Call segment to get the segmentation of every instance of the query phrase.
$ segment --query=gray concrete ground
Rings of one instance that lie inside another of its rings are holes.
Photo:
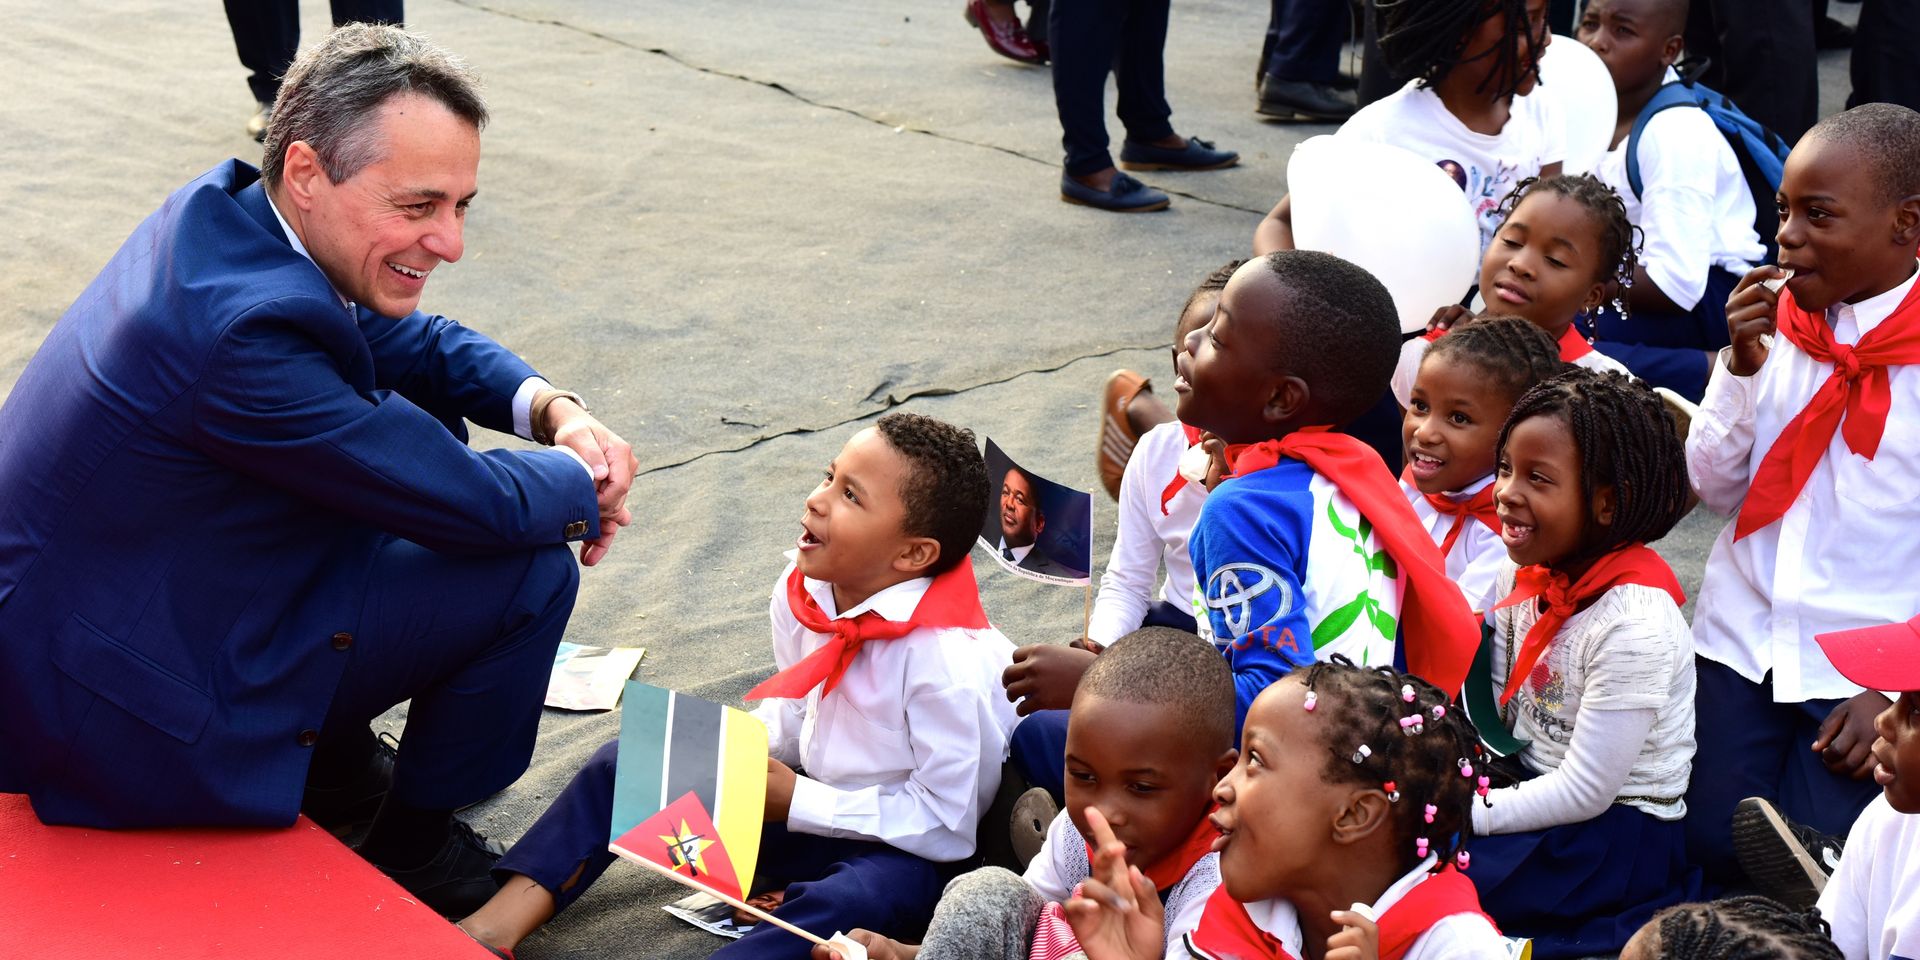
[[[1172,212],[1125,218],[1057,202],[1058,138],[1047,70],[998,60],[961,21],[958,3],[711,0],[638,5],[610,0],[412,0],[409,23],[466,56],[485,76],[494,113],[463,261],[440,271],[425,305],[495,335],[558,383],[580,390],[637,448],[644,468],[631,501],[639,521],[584,581],[570,640],[646,647],[644,680],[728,701],[770,671],[764,604],[816,473],[860,423],[895,405],[970,425],[1050,477],[1093,490],[1098,385],[1117,366],[1163,374],[1173,317],[1194,282],[1224,259],[1245,254],[1254,223],[1284,189],[1284,160],[1295,142],[1331,127],[1263,123],[1253,116],[1251,80],[1267,9],[1255,0],[1185,0],[1175,5],[1166,66],[1176,126],[1242,152],[1239,169],[1148,178],[1177,194]],[[0,79],[0,384],[9,387],[50,327],[131,230],[171,190],[229,156],[259,157],[240,129],[252,106],[218,5],[167,0],[52,5],[2,0]],[[618,865],[578,906],[523,947],[524,958],[704,956],[719,944],[658,912],[670,888]],[[514,840],[594,747],[616,733],[617,716],[548,713],[534,766],[516,786],[469,814],[492,836]],[[1014,580],[981,566],[988,611],[1015,642],[1066,641],[1081,629],[1081,592]],[[1661,545],[1692,589],[1720,520],[1697,514]],[[1830,55],[1821,64],[1829,110],[1845,98],[1845,59]],[[1111,503],[1099,499],[1097,557],[1110,546]],[[325,30],[325,4],[306,5],[308,37]]]

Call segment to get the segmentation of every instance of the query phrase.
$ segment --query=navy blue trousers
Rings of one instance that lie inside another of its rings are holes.
[[[1331,84],[1338,78],[1339,54],[1351,31],[1349,0],[1271,0],[1270,18],[1260,62],[1263,74],[1281,80]]]
[[[372,745],[368,723],[396,704],[411,700],[405,733],[395,765],[392,791],[396,799],[418,809],[455,809],[491,795],[519,778],[530,762],[553,656],[573,607],[579,577],[577,561],[563,544],[493,556],[442,555],[401,538],[389,538],[382,546],[370,571],[361,619],[343,655],[350,658],[321,729],[309,783],[321,784],[328,768],[359,772]]]
[[[1843,838],[1859,814],[1881,790],[1871,779],[1857,780],[1831,773],[1810,748],[1821,724],[1841,700],[1828,699],[1791,703],[1774,703],[1771,682],[1753,683],[1717,661],[1696,657],[1696,752],[1688,797],[1687,836],[1691,858],[1704,869],[1710,886],[1736,883],[1743,877],[1732,850],[1730,823],[1736,804],[1748,797],[1766,798],[1789,819]]]
[[[785,889],[787,898],[773,914],[821,937],[861,927],[898,939],[916,939],[930,920],[945,884],[964,864],[937,864],[880,842],[822,837],[789,831],[783,824],[764,825],[753,891]],[[617,740],[602,746],[528,831],[495,866],[494,876],[503,882],[513,874],[525,875],[555,895],[558,909],[565,909],[617,859],[608,849],[617,762]],[[812,944],[766,923],[712,955],[733,960],[756,958],[803,960],[809,956]]]
[[[1064,756],[1069,710],[1042,710],[1027,716],[1016,727],[1010,742],[1010,760],[1029,785],[1046,789],[1058,804],[1064,805]],[[1150,606],[1141,626],[1163,626],[1193,632],[1197,625],[1193,617],[1180,608],[1163,600]]]
[[[1062,128],[1066,174],[1080,177],[1113,166],[1105,120],[1105,90],[1108,73],[1115,75],[1118,90],[1117,113],[1130,140],[1148,142],[1172,136],[1171,110],[1165,98],[1163,57],[1171,0],[1054,0],[1049,13],[1049,39],[1052,55],[1052,75],[1057,111]]]
[[[1636,376],[1654,386],[1670,389],[1697,403],[1702,399],[1712,361],[1708,355],[1730,344],[1726,315],[1726,301],[1740,277],[1717,266],[1711,270],[1703,295],[1692,311],[1683,314],[1634,312],[1624,319],[1608,305],[1591,317],[1576,318],[1581,333],[1593,339],[1596,350],[1624,364]]]
[[[292,63],[299,45],[300,31],[298,0],[225,0],[225,9],[240,61],[250,70],[248,84],[257,102],[272,103],[277,95],[281,78]],[[358,22],[401,24],[403,17],[403,0],[331,0],[331,18],[335,26]]]
[[[1635,931],[1661,908],[1701,898],[1700,872],[1687,862],[1683,824],[1659,819],[1631,807],[1616,804],[1592,820],[1521,833],[1477,836],[1468,841],[1471,860],[1468,873],[1478,890],[1483,908],[1508,936],[1532,937],[1534,958],[1552,960],[1618,953]]]

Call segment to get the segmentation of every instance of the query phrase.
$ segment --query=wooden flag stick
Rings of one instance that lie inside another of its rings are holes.
[[[697,891],[713,896],[764,921],[815,944],[826,945],[827,941],[763,910],[725,893],[706,886],[691,878],[638,855],[634,854],[615,844],[609,844],[609,850],[624,859],[630,861]]]

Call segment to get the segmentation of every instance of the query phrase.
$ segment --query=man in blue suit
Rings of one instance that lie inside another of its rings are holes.
[[[552,655],[572,608],[579,575],[566,543],[582,543],[580,563],[595,564],[630,517],[623,503],[636,465],[628,445],[504,347],[452,321],[415,310],[430,271],[462,256],[462,219],[474,192],[485,108],[460,61],[396,27],[345,26],[297,61],[286,77],[261,170],[230,160],[177,191],[137,229],[48,335],[0,410],[0,791],[26,792],[43,821],[109,827],[203,824],[286,825],[301,808],[339,832],[368,827],[361,853],[444,914],[464,914],[494,889],[486,874],[499,851],[451,815],[514,781],[528,765]],[[551,450],[477,452],[466,445],[466,421],[554,445]],[[380,751],[367,723],[394,704],[411,699],[406,735],[396,758]]]

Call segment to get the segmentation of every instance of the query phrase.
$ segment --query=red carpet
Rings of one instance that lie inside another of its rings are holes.
[[[491,955],[303,816],[289,829],[184,829],[117,831],[45,826],[35,818],[25,796],[0,794],[0,957],[121,958],[257,958],[279,960],[386,958],[487,960]]]

